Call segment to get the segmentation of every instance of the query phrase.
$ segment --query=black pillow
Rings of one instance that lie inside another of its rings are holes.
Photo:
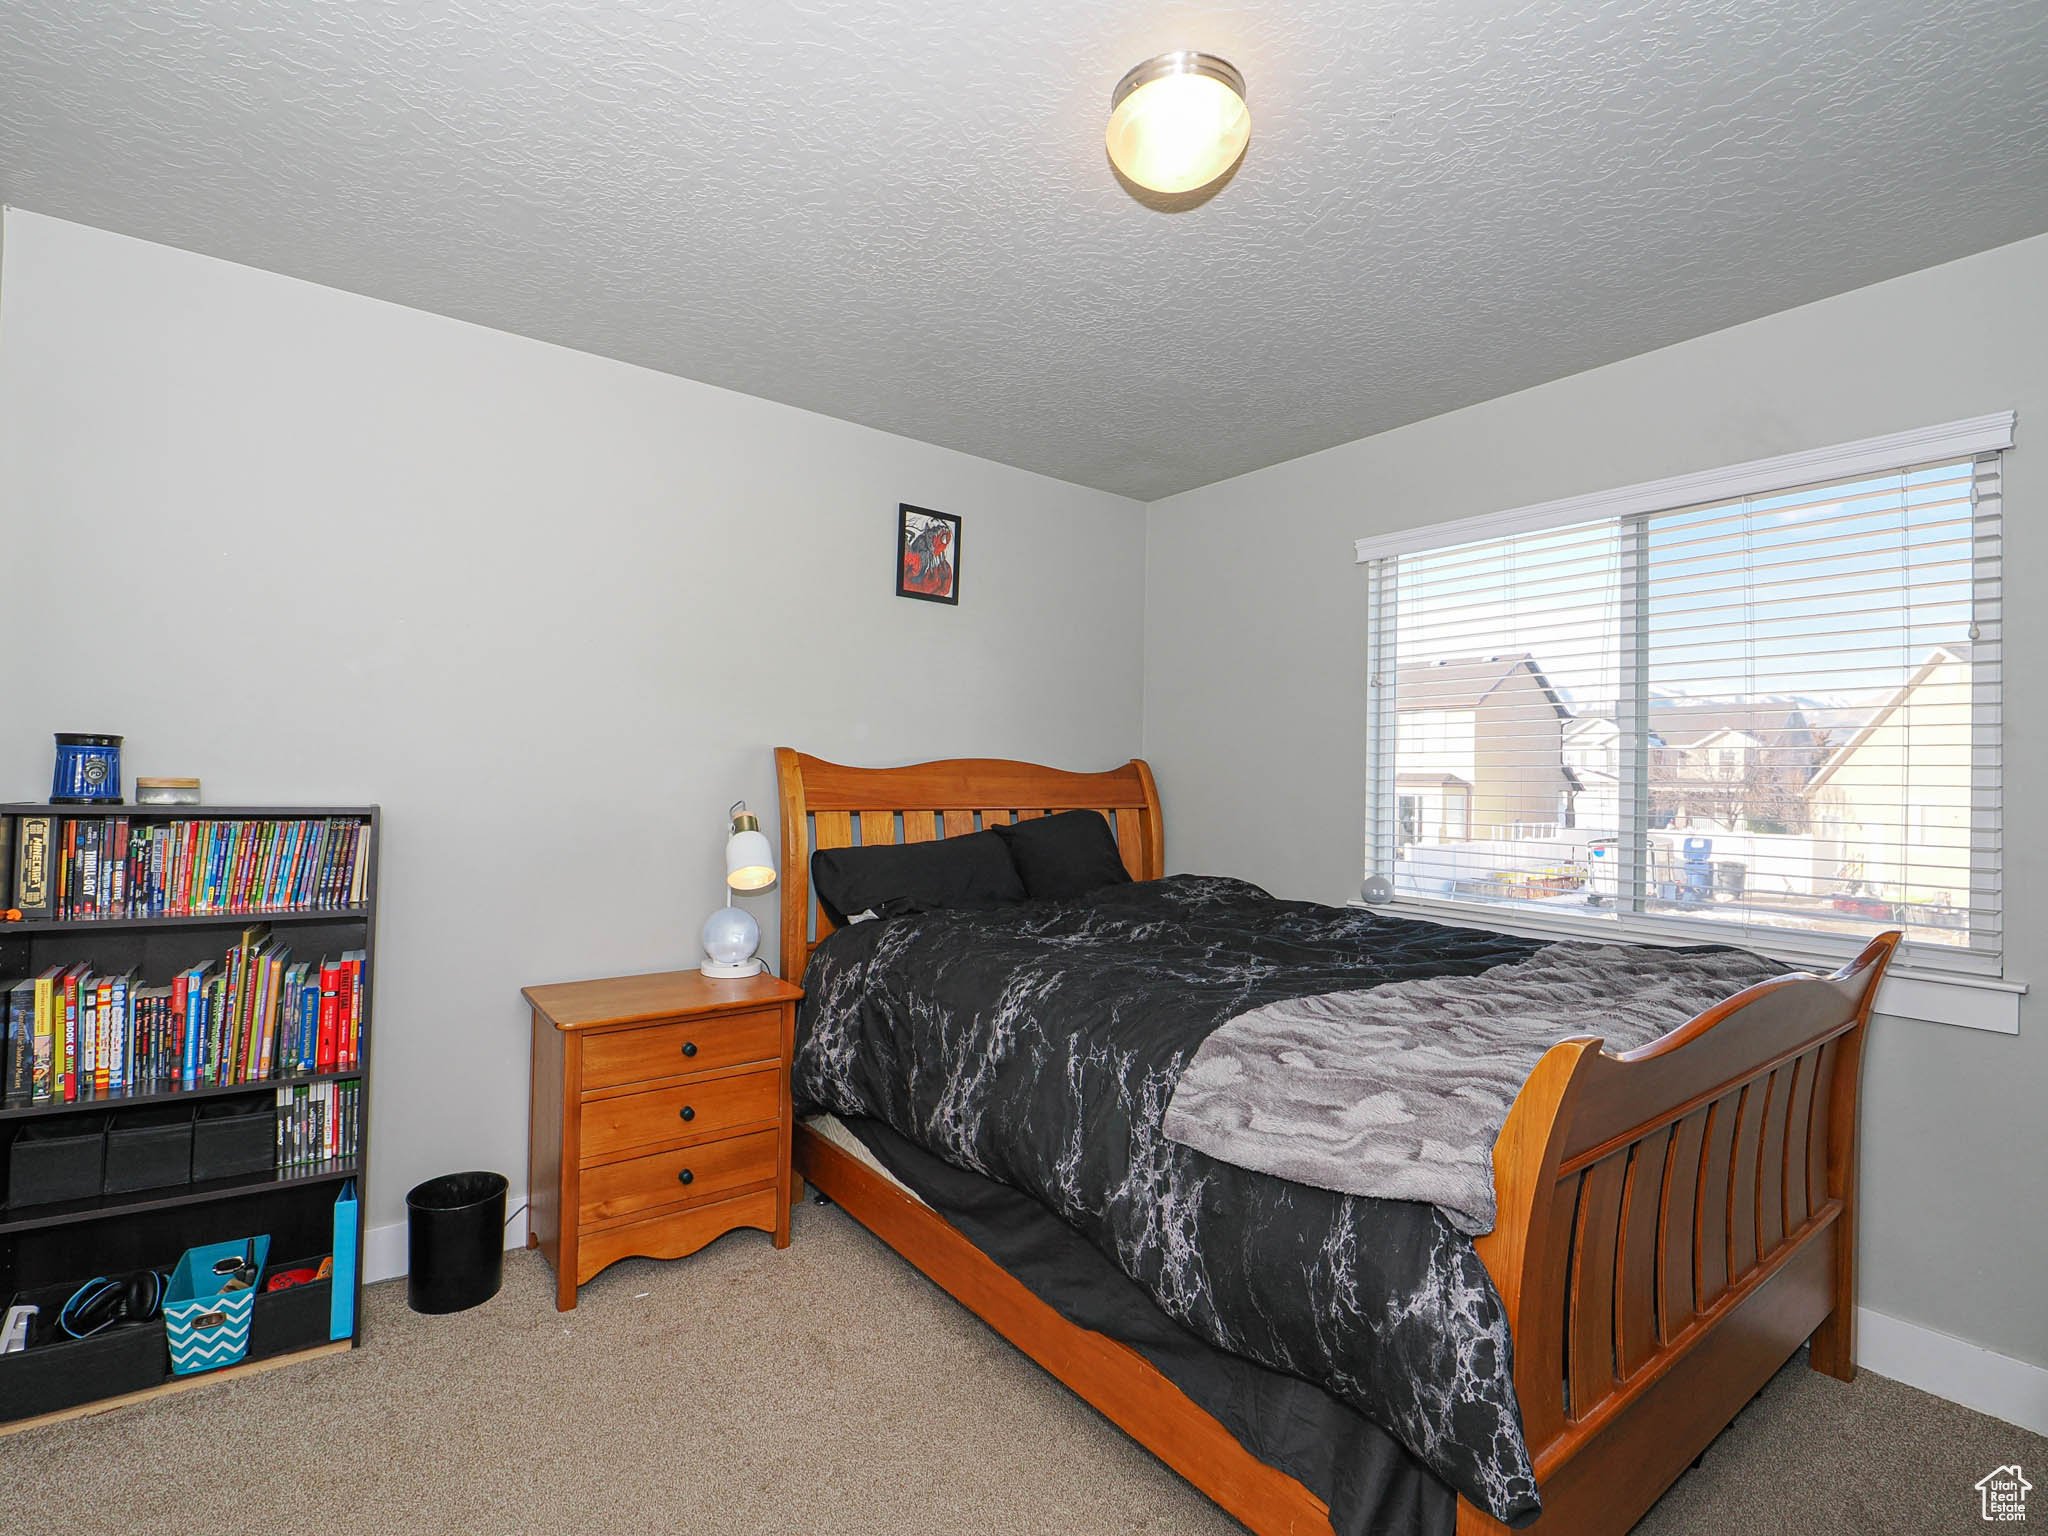
[[[1096,811],[1077,810],[994,828],[995,833],[1006,843],[1024,887],[1032,898],[1064,899],[1111,885],[1131,882],[1106,819]]]
[[[1003,840],[987,830],[923,843],[815,850],[811,862],[812,885],[821,905],[836,926],[845,926],[849,918],[871,911],[879,918],[932,910],[1022,903],[1028,894]]]

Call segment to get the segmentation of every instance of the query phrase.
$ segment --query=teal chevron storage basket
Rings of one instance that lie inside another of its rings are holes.
[[[174,1268],[163,1306],[172,1370],[179,1375],[199,1373],[242,1361],[248,1349],[255,1297],[260,1285],[270,1239],[267,1235],[252,1239],[257,1270],[250,1286],[225,1293],[221,1287],[248,1252],[251,1240],[215,1244],[186,1250]]]

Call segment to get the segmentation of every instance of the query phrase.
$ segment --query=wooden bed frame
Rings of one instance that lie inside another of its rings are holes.
[[[1788,976],[1746,989],[1658,1040],[1620,1056],[1590,1037],[1560,1042],[1541,1059],[1517,1098],[1494,1149],[1498,1225],[1475,1244],[1501,1295],[1515,1340],[1515,1383],[1545,1508],[1533,1530],[1548,1536],[1625,1533],[1809,1336],[1812,1367],[1846,1381],[1853,1378],[1855,1179],[1861,1048],[1874,994],[1900,935],[1888,932],[1832,977]],[[798,1127],[795,1161],[805,1177],[900,1254],[1260,1536],[1331,1536],[1327,1507],[1302,1484],[1249,1455],[1229,1432],[1127,1346],[1067,1322],[935,1213],[823,1137]],[[1007,760],[955,760],[888,769],[849,768],[778,748],[781,804],[783,976],[801,979],[813,944],[832,930],[811,899],[807,869],[813,847],[921,841],[1066,809],[1095,809],[1109,820],[1133,878],[1159,878],[1165,868],[1158,792],[1143,760],[1106,773],[1075,773]],[[1507,1529],[1461,1498],[1459,1536]]]

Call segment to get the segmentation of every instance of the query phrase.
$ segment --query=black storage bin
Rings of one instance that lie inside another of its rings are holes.
[[[332,1279],[320,1279],[276,1291],[260,1291],[255,1300],[247,1360],[264,1359],[329,1342],[331,1329]],[[269,1274],[304,1267],[317,1267],[319,1258],[270,1264]]]
[[[129,1193],[184,1185],[191,1180],[193,1140],[192,1111],[180,1105],[132,1111],[116,1116],[107,1132],[103,1190],[108,1194]]]
[[[507,1180],[502,1174],[476,1171],[440,1176],[414,1187],[407,1195],[409,1240],[408,1304],[416,1313],[441,1314],[472,1308],[493,1297],[501,1287]]]
[[[37,1304],[41,1313],[31,1322],[28,1350],[0,1356],[0,1423],[57,1411],[103,1398],[148,1389],[169,1377],[169,1363],[164,1324],[160,1316],[142,1322],[120,1324],[82,1341],[64,1337],[56,1321],[64,1302],[78,1287],[69,1282],[14,1294],[12,1302]]]
[[[12,1208],[97,1197],[101,1193],[104,1165],[106,1120],[105,1115],[64,1115],[22,1126],[10,1148],[7,1203]]]
[[[275,1170],[277,1150],[275,1105],[253,1110],[247,1100],[223,1100],[201,1105],[193,1127],[191,1179],[194,1184]]]

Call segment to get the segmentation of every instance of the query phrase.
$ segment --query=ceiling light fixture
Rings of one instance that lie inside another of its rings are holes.
[[[1218,179],[1236,163],[1248,141],[1251,127],[1243,75],[1224,59],[1194,51],[1175,51],[1152,58],[1128,71],[1113,90],[1106,140],[1110,160],[1126,179],[1155,192],[1176,194],[1194,191]]]

